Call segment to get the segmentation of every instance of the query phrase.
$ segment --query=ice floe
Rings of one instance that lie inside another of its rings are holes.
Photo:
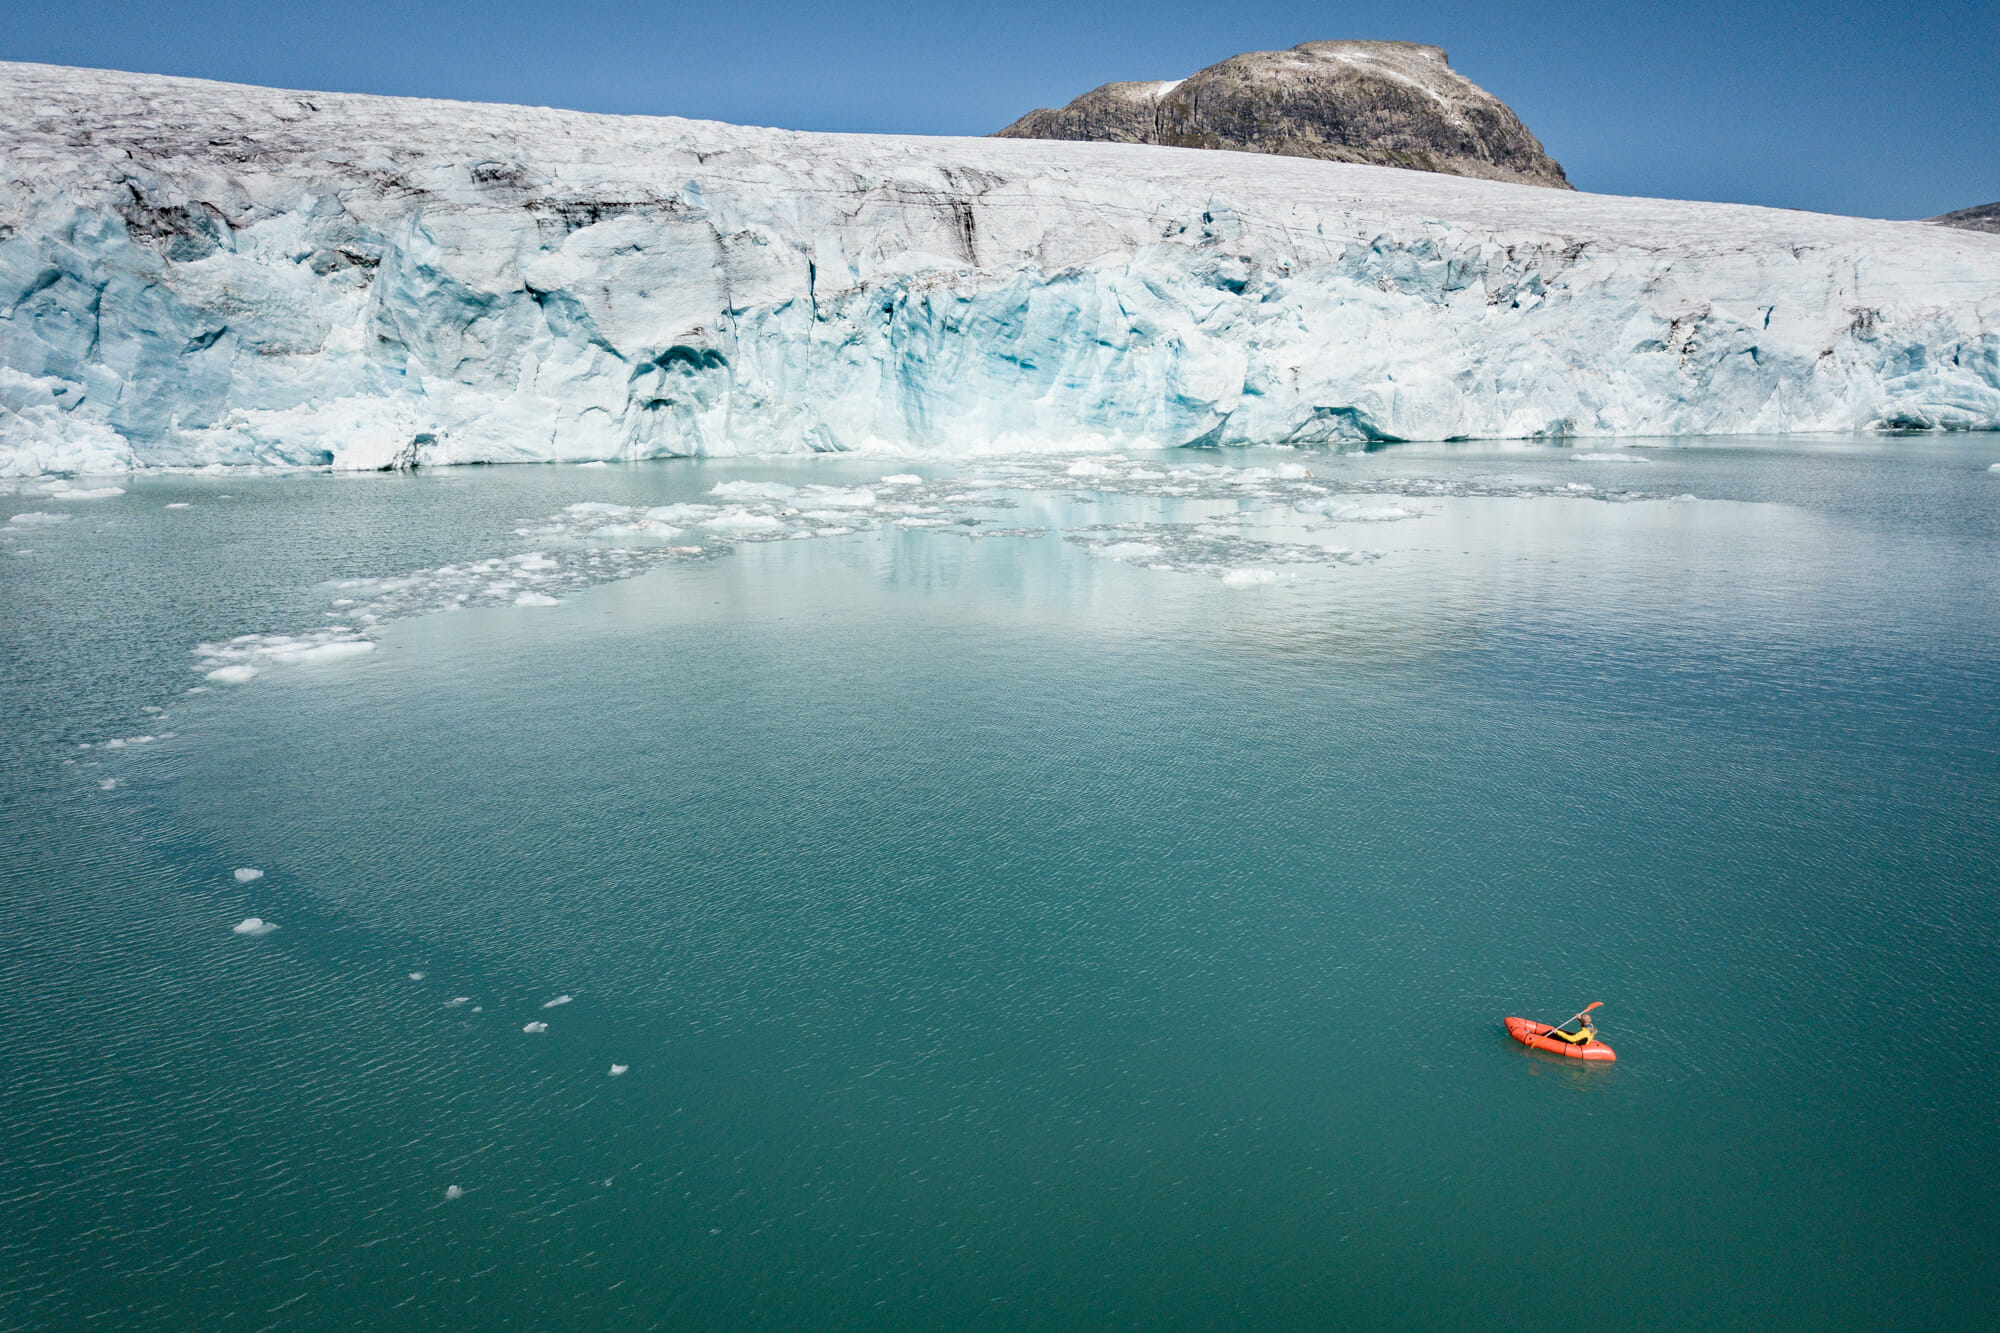
[[[614,1077],[621,1076],[628,1072],[630,1065],[613,1063],[609,1069],[609,1076]]]
[[[259,917],[251,916],[243,919],[231,929],[233,934],[246,937],[256,938],[268,935],[279,928],[276,923],[269,922]]]
[[[538,1021],[532,1021],[524,1025],[522,1032],[530,1034],[539,1034],[547,1031],[549,1026],[546,1022]]]
[[[1604,462],[1650,464],[1652,460],[1636,453],[1624,452],[1606,452],[1598,451],[1572,455],[1572,461],[1581,462]]]
[[[444,1197],[448,1200],[456,1200],[462,1198],[464,1194],[462,1187],[456,1184],[450,1184],[445,1188]]]
[[[1282,577],[1277,571],[1261,568],[1233,569],[1222,575],[1221,581],[1225,587],[1240,588],[1264,586],[1278,583]]]
[[[196,670],[202,670],[207,679],[221,683],[241,683],[255,676],[261,667],[272,664],[293,665],[323,665],[374,651],[375,643],[350,626],[335,625],[300,634],[244,634],[225,641],[198,643],[193,650],[198,659]]]
[[[574,996],[567,994],[561,994],[543,1003],[541,1007],[546,1010],[573,1003]]]
[[[10,526],[26,527],[47,526],[69,522],[73,516],[67,514],[42,511],[25,511],[12,514],[8,520]]]
[[[242,867],[233,871],[233,877],[237,883],[249,883],[263,878],[265,872],[258,868]]]
[[[798,494],[798,487],[780,483],[733,480],[719,483],[712,488],[710,493],[719,497],[743,499],[790,499]]]

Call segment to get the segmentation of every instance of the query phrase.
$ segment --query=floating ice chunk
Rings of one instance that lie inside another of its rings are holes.
[[[233,875],[236,882],[243,883],[253,882],[264,877],[264,873],[260,868],[242,867],[234,870]]]
[[[182,509],[190,507],[189,502],[172,502],[164,505],[164,509]]]
[[[1305,466],[1298,464],[1281,464],[1277,470],[1277,476],[1284,480],[1304,480],[1311,479],[1314,474]]]
[[[804,498],[813,505],[824,508],[843,509],[873,507],[878,498],[875,492],[867,488],[828,488],[814,487]]]
[[[1641,455],[1627,452],[1590,452],[1573,455],[1571,461],[1608,462],[1650,464],[1652,460]]]
[[[71,515],[38,511],[27,511],[13,514],[8,521],[9,525],[18,526],[46,526],[70,521]]]
[[[1987,470],[1992,472],[2000,473],[2000,462],[1997,462],[1990,465]]]
[[[161,706],[155,705],[142,706],[140,711],[145,712],[150,714],[163,715],[167,710]]]
[[[1344,497],[1335,496],[1300,501],[1294,507],[1297,512],[1322,514],[1335,521],[1368,522],[1387,522],[1419,517],[1421,512],[1396,505],[1366,505]]]
[[[565,506],[564,512],[574,515],[622,514],[631,513],[630,507],[606,502],[577,502]]]
[[[741,507],[733,507],[705,520],[705,525],[714,529],[729,531],[763,531],[785,527],[779,519],[769,515],[755,513]]]
[[[776,482],[758,482],[734,480],[719,483],[711,489],[710,493],[717,496],[739,499],[761,499],[778,500],[791,498],[799,493],[796,487]]]
[[[268,653],[272,660],[288,664],[321,664],[373,652],[376,645],[370,640],[350,639],[292,647],[278,648]]]
[[[225,684],[236,684],[246,682],[259,674],[258,669],[247,664],[237,664],[210,671],[205,674],[205,679]]]
[[[1270,585],[1279,581],[1279,574],[1273,570],[1257,568],[1231,570],[1222,576],[1222,582],[1225,587],[1242,588]]]
[[[1162,554],[1162,548],[1154,543],[1138,541],[1100,543],[1089,548],[1093,555],[1120,561],[1148,561]]]
[[[118,784],[118,780],[114,778],[107,778],[100,780],[97,784],[100,790],[109,791],[115,789]]]
[[[518,571],[526,573],[554,571],[560,568],[560,563],[541,552],[531,552],[512,557],[509,563],[513,564]]]
[[[613,1063],[609,1069],[609,1076],[614,1077],[620,1076],[629,1071],[629,1065],[619,1064]]]
[[[1114,470],[1102,463],[1090,460],[1082,460],[1070,465],[1066,470],[1066,475],[1073,477],[1102,477],[1114,475]]]
[[[526,1024],[522,1029],[524,1033],[535,1034],[546,1032],[548,1028],[548,1023],[540,1021],[533,1021]]]
[[[881,484],[898,486],[921,485],[923,480],[920,476],[913,474],[892,474],[881,477]]]
[[[426,974],[421,971],[408,972],[408,980],[415,982],[419,982],[425,979]]]
[[[445,1196],[446,1200],[456,1200],[462,1198],[464,1193],[463,1189],[458,1184],[451,1184],[446,1187]]]
[[[53,491],[48,495],[51,499],[67,501],[87,501],[108,498],[125,494],[124,488],[112,486],[95,488],[65,488]]]
[[[524,607],[553,607],[561,604],[559,599],[539,592],[530,591],[519,594],[514,600],[514,605]]]
[[[1590,484],[1586,483],[1577,483],[1574,482],[1566,484],[1565,489],[1574,492],[1593,492],[1596,488]]]
[[[605,468],[609,466],[608,462],[601,460],[590,460],[577,463],[575,466],[579,468]]]
[[[445,1007],[456,1007],[461,1006],[469,1002],[469,997],[461,996],[456,996],[445,1002]]]
[[[546,1010],[568,1004],[573,1002],[574,997],[568,994],[561,994],[544,1003],[541,1007]]]
[[[253,938],[262,937],[278,929],[277,925],[258,917],[253,916],[245,918],[232,928],[232,933],[241,936]]]
[[[652,521],[673,524],[696,524],[717,512],[717,507],[698,503],[677,503],[648,509],[643,516]]]

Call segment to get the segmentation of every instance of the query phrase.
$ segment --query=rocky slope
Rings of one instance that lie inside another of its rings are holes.
[[[1282,51],[1242,53],[1177,81],[1107,83],[1059,109],[1036,109],[999,132],[995,137],[1116,142],[1246,151],[1388,166],[1570,189],[1562,169],[1505,104],[1451,69],[1441,48],[1404,42],[1319,41]]]
[[[1933,223],[1970,230],[2000,233],[2000,202],[1955,211],[1928,220]]]
[[[846,449],[992,450],[1151,445],[2000,426],[2000,237],[1911,222],[1876,222],[1749,207],[1608,197],[1363,165],[1138,145],[793,133],[704,122],[268,89],[46,66],[0,64],[0,475],[204,463],[419,464]]]

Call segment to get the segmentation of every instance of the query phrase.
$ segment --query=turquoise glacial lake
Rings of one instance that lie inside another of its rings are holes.
[[[1047,458],[712,460],[365,476],[188,474],[0,490],[0,995],[0,1329],[1975,1329],[2000,1324],[2000,480],[1992,436],[1679,442],[1654,448],[1467,445]],[[1504,1015],[1560,1019],[1593,1000],[1617,1063],[1587,1067],[1510,1042]]]

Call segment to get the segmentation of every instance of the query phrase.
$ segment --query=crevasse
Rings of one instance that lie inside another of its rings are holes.
[[[12,146],[0,196],[0,475],[236,462],[383,466],[872,448],[954,451],[1223,443],[2000,427],[2000,236],[1737,206],[1579,195],[1375,167],[1125,145],[800,134],[689,121],[307,93],[28,65],[0,65],[0,132]]]

